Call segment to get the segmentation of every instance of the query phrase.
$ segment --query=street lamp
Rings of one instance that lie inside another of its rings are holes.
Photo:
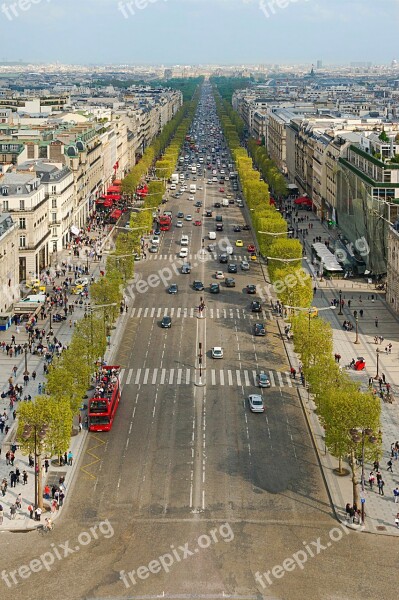
[[[24,440],[30,439],[33,432],[34,436],[33,440],[34,444],[34,461],[35,483],[35,508],[43,509],[42,477],[41,462],[41,446],[47,434],[48,426],[46,423],[36,424],[25,424],[22,436]]]
[[[27,361],[28,345],[26,342],[23,347],[24,349],[25,368],[24,375],[28,375]]]
[[[356,333],[356,337],[354,343],[355,344],[359,344],[358,335],[358,316],[356,315],[355,319]]]
[[[370,444],[377,444],[378,438],[374,434],[372,428],[365,428],[361,429],[357,428],[352,428],[349,432],[353,442],[356,444],[361,443],[362,444],[361,449],[362,452],[361,457],[362,464],[361,465],[361,487],[363,493],[365,490],[365,443],[367,439]],[[354,489],[354,496],[353,501],[357,506],[358,504],[357,484],[356,479],[353,481]],[[362,518],[362,522],[364,522],[364,503],[362,500]],[[354,461],[354,457],[352,455],[352,461]]]
[[[377,363],[376,368],[376,374],[374,378],[375,379],[379,379],[379,360],[380,350],[378,347],[376,350]]]
[[[339,293],[339,313],[338,313],[340,316],[343,315],[342,308],[342,291],[340,288]]]

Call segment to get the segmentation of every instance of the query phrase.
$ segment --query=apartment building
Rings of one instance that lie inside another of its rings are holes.
[[[13,172],[4,174],[0,181],[0,191],[1,213],[11,213],[12,218],[18,225],[19,271],[19,282],[37,276],[49,263],[49,255],[48,244],[51,234],[48,224],[48,203],[45,192],[45,188],[35,173],[23,173]]]
[[[398,224],[396,223],[394,227],[389,227],[387,233],[387,268],[386,291],[386,297],[387,301],[393,310],[397,313],[399,313],[399,239]]]
[[[0,318],[7,313],[12,304],[20,299],[19,274],[18,234],[18,225],[13,219],[11,214],[4,212],[0,214]]]

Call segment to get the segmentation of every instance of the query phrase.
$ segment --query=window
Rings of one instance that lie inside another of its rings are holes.
[[[52,198],[52,208],[55,209],[57,208],[57,200],[56,198]]]
[[[8,194],[8,189],[7,187],[3,187],[2,190],[2,194],[3,196],[7,196]]]
[[[52,221],[54,224],[57,220],[57,213],[52,213]]]
[[[21,248],[25,248],[26,246],[26,237],[25,235],[21,235],[19,239],[19,247]]]
[[[54,194],[56,194],[56,187],[54,184],[51,189],[51,193]]]
[[[20,218],[19,221],[19,228],[23,230],[26,229],[26,219],[24,218]]]
[[[9,210],[9,205],[8,201],[3,201],[3,212],[8,212]]]
[[[21,210],[25,210],[25,200],[20,199],[19,204],[19,209]]]

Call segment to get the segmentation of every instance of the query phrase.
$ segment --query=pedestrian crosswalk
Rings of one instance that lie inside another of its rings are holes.
[[[208,253],[210,252],[203,253],[200,252],[196,254],[189,254],[184,259],[179,257],[178,253],[172,254],[155,253],[153,254],[151,253],[147,254],[146,260],[160,261],[161,260],[172,262],[178,261],[182,262],[207,262],[211,260],[217,261],[219,258],[219,254],[215,252]],[[235,262],[250,261],[250,255],[233,255],[230,262]]]
[[[159,319],[165,316],[178,319],[181,318],[193,318],[198,316],[198,306],[194,307],[166,307],[162,308],[150,307],[133,307],[130,314],[132,318],[154,318]],[[246,319],[259,321],[266,320],[273,320],[274,318],[271,310],[263,309],[263,313],[252,313],[247,309],[238,307],[230,308],[220,308],[206,307],[205,316],[211,319]]]
[[[120,377],[122,385],[189,385],[194,383],[196,375],[195,369],[191,368],[138,368],[136,369],[121,369]],[[219,369],[207,368],[203,370],[203,375],[206,379],[207,386],[246,387],[257,387],[257,377],[259,373],[255,370],[249,370]],[[269,377],[270,383],[272,388],[286,387],[292,387],[293,383],[289,372],[283,371],[283,372],[271,370],[269,371],[259,371],[264,373]]]

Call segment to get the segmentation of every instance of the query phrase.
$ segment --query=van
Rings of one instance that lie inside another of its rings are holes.
[[[225,199],[222,199],[222,206],[226,207],[229,206],[229,200],[227,198],[223,198]]]
[[[215,240],[216,238],[216,232],[209,232],[208,235],[209,240]]]
[[[189,240],[188,236],[186,235],[182,235],[181,240],[181,246],[188,246]]]

